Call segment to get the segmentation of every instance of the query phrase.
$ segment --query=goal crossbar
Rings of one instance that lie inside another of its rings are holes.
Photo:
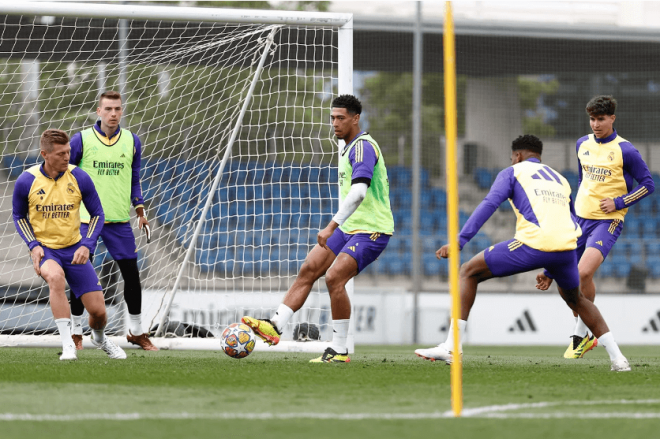
[[[0,13],[16,15],[46,15],[94,18],[133,19],[177,21],[238,23],[252,23],[326,27],[340,27],[352,22],[352,14],[294,11],[210,8],[134,5],[110,4],[94,4],[93,8],[82,8],[80,3],[69,3],[23,1],[19,2],[0,2]]]
[[[192,338],[160,337],[152,339],[152,343],[161,350],[219,350],[219,343],[216,338]],[[45,335],[37,337],[26,335],[9,336],[0,334],[0,348],[5,347],[59,348],[62,346],[60,335]],[[261,352],[285,352],[314,353],[321,352],[330,345],[325,342],[316,342],[312,341],[293,343],[282,342],[277,345],[271,346],[257,338],[254,351]],[[108,336],[114,343],[124,349],[140,349],[140,347],[128,342],[125,337],[115,336]],[[89,338],[85,338],[82,345],[86,349],[96,349]]]

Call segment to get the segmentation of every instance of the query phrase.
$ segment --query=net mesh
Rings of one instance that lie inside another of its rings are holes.
[[[151,244],[135,230],[143,292],[143,326],[148,330],[160,321],[166,291],[171,290],[187,249],[194,245],[193,257],[187,264],[168,320],[184,324],[167,328],[177,336],[216,335],[244,314],[269,318],[316,240],[316,235],[337,208],[336,144],[329,125],[329,102],[337,86],[337,31],[327,28],[148,21],[126,21],[126,39],[122,41],[119,20],[5,16],[0,44],[0,128],[2,132],[2,173],[0,211],[2,247],[0,289],[0,332],[7,334],[40,334],[56,331],[48,305],[48,289],[34,273],[25,245],[15,232],[11,214],[11,199],[15,178],[38,160],[38,136],[47,128],[62,128],[71,135],[94,124],[98,95],[105,90],[121,90],[125,101],[122,125],[139,136],[143,145],[141,183],[148,217],[154,230]],[[109,331],[125,333],[122,279],[102,240],[92,260],[101,278],[109,314]],[[198,239],[191,240],[250,85],[270,33],[275,38],[256,86]],[[285,331],[287,338],[299,322],[312,323],[327,332],[329,302],[317,286],[307,304]]]

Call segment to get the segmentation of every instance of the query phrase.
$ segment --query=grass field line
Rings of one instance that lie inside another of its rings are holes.
[[[623,399],[621,400],[595,400],[581,401],[577,400],[569,401],[543,402],[494,405],[475,408],[467,408],[463,410],[462,416],[468,417],[552,417],[561,413],[548,414],[540,413],[502,413],[500,412],[515,411],[529,409],[538,409],[549,408],[559,406],[622,405],[637,405],[660,404],[660,399],[628,400]],[[572,413],[568,412],[558,417],[568,417],[581,418],[600,417],[599,413]],[[620,412],[618,417],[633,417],[634,413]],[[660,413],[643,413],[639,415],[655,415],[649,417],[660,417]]]
[[[508,419],[563,419],[567,418],[576,419],[610,419],[614,418],[627,419],[660,419],[660,413],[655,412],[653,413],[618,412],[604,413],[582,413],[559,412],[555,413],[495,413],[479,416],[485,418]]]
[[[223,412],[211,413],[192,413],[188,412],[170,413],[108,413],[56,414],[0,413],[0,421],[35,421],[47,422],[96,421],[103,420],[110,421],[155,420],[169,419],[180,420],[198,419],[213,420],[231,420],[235,419],[252,420],[277,420],[300,419],[339,420],[405,420],[450,418],[454,417],[452,410],[443,412],[413,413],[268,413]],[[564,401],[495,405],[463,409],[462,417],[505,418],[533,418],[544,419],[567,418],[582,418],[586,419],[607,418],[660,419],[660,412],[618,412],[596,413],[590,412],[522,413],[505,413],[512,411],[550,408],[558,406],[631,405],[637,405],[660,404],[660,399],[647,399],[643,400]]]

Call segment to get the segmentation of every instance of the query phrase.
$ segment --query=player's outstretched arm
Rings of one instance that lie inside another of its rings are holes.
[[[489,192],[484,199],[470,216],[468,220],[461,230],[459,237],[459,248],[462,249],[466,243],[470,241],[478,232],[485,223],[493,214],[502,203],[513,196],[513,189],[515,181],[514,171],[513,167],[508,167],[500,172],[494,182]]]
[[[548,290],[554,280],[547,276],[546,275],[546,274],[542,272],[537,274],[536,279],[537,283],[536,288],[540,290],[544,291]]]
[[[449,256],[449,250],[450,244],[446,244],[436,251],[436,257],[439,259],[448,258]]]

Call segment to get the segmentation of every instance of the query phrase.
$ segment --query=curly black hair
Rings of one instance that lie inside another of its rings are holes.
[[[591,116],[610,115],[614,115],[616,110],[617,102],[613,96],[609,95],[601,95],[593,98],[587,103],[586,108],[586,113]]]
[[[331,108],[345,108],[349,114],[353,115],[357,114],[361,114],[362,110],[362,105],[360,101],[356,97],[352,95],[345,94],[339,96],[332,101]]]
[[[542,154],[543,144],[541,140],[537,137],[533,135],[521,135],[512,142],[512,151],[523,150],[527,150],[531,152],[536,153],[540,155]]]

